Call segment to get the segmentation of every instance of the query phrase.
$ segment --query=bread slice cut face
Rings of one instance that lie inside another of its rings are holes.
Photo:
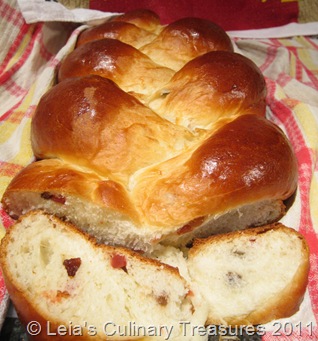
[[[309,264],[309,250],[305,239],[296,231],[278,223],[270,225],[216,236],[204,239],[198,240],[189,252],[188,267],[191,275],[209,306],[208,323],[213,324],[248,325],[263,324],[273,320],[293,315],[298,309],[303,298],[308,280]]]
[[[37,210],[23,216],[8,231],[1,244],[0,262],[8,291],[22,322],[26,325],[31,321],[38,321],[41,325],[42,333],[38,336],[40,340],[46,340],[46,334],[58,333],[60,326],[65,326],[70,336],[74,336],[73,327],[80,326],[84,339],[100,340],[139,339],[163,340],[187,340],[206,339],[208,333],[201,333],[206,325],[260,325],[276,319],[289,317],[298,311],[306,290],[309,268],[309,252],[307,243],[300,233],[279,223],[196,240],[193,246],[187,253],[171,246],[161,246],[152,254],[143,254],[121,247],[98,244],[94,238],[54,216]]]
[[[205,323],[206,315],[202,314],[202,310],[196,308],[191,298],[193,294],[177,269],[124,248],[101,245],[75,228],[52,216],[33,211],[13,226],[4,239],[1,248],[1,263],[8,290],[21,320],[26,325],[33,320],[41,323],[42,331],[37,338],[44,341],[49,334],[59,336],[60,326],[67,326],[67,336],[74,337],[74,326],[80,326],[79,331],[84,339],[100,340],[137,339],[158,339],[181,340],[182,326],[179,321],[188,321],[196,325]]]

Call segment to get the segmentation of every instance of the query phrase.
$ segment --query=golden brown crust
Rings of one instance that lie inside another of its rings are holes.
[[[37,158],[45,160],[35,162],[24,169],[11,182],[2,199],[3,207],[7,212],[18,215],[37,206],[36,199],[52,200],[64,205],[67,196],[81,203],[79,210],[87,204],[101,208],[94,222],[100,227],[111,230],[108,235],[123,234],[116,240],[103,240],[109,243],[120,243],[145,250],[165,239],[168,244],[175,238],[193,236],[201,229],[206,229],[205,222],[255,203],[279,203],[293,194],[297,186],[297,162],[289,141],[279,128],[265,118],[266,88],[264,77],[253,62],[234,52],[230,38],[218,25],[195,17],[182,19],[163,27],[158,16],[151,11],[141,10],[117,16],[102,25],[88,29],[79,36],[76,49],[63,59],[58,72],[58,84],[42,97],[32,120],[31,133],[32,147]],[[269,299],[262,307],[245,316],[226,317],[227,324],[257,324],[294,314],[298,309],[307,285],[309,266],[309,250],[304,242],[303,261],[291,283],[282,291],[280,297]],[[0,258],[8,290],[23,324],[35,319],[46,330],[47,316],[30,302],[22,287],[16,286],[5,261],[5,249],[10,237],[10,229],[2,244]],[[107,253],[123,254],[128,258],[163,269],[179,277],[178,269],[144,257],[126,248],[97,245],[94,239],[68,224],[74,233],[80,233]],[[196,241],[189,255],[200,253],[205,246],[238,237],[243,233],[254,236],[283,226],[273,226],[220,235]],[[206,323],[219,324],[225,321],[211,316]],[[61,323],[57,318],[49,323],[54,332]],[[115,212],[115,216],[104,225],[105,211],[110,216]],[[37,197],[28,206],[28,192]],[[46,340],[45,332],[34,339]],[[74,336],[68,335],[65,340],[73,340]],[[67,208],[58,213],[68,213]],[[282,212],[279,208],[275,218]]]
[[[115,21],[131,23],[145,30],[152,32],[154,32],[161,28],[160,21],[160,17],[154,12],[150,10],[146,9],[139,9],[135,10],[132,10],[128,12],[121,15],[115,16],[111,19],[111,21]]]
[[[117,87],[112,81],[96,76],[88,76],[84,78],[71,78],[62,82],[55,86],[41,99],[32,122],[31,140],[34,153],[39,158],[60,158],[72,164],[83,166],[113,180],[119,178],[125,183],[131,175],[139,169],[164,159],[175,153],[174,145],[178,143],[182,146],[185,140],[190,138],[190,134],[183,129],[163,119],[137,100]]]
[[[64,58],[58,72],[58,80],[61,81],[73,77],[85,76],[94,74],[106,78],[110,79],[127,92],[136,93],[151,93],[161,87],[172,78],[173,71],[167,68],[156,64],[148,57],[132,46],[115,39],[104,38],[104,39],[89,42],[77,48]]]
[[[278,203],[287,198],[295,191],[297,183],[297,164],[292,148],[283,132],[265,118],[265,104],[266,90],[264,77],[252,61],[234,52],[230,39],[222,29],[213,23],[198,18],[185,18],[177,21],[165,27],[152,47],[147,46],[154,54],[171,53],[171,58],[180,57],[186,65],[176,72],[157,65],[147,56],[135,48],[115,39],[103,39],[82,44],[66,57],[59,70],[60,83],[56,85],[43,96],[32,120],[31,133],[32,147],[37,158],[61,159],[63,172],[78,172],[92,181],[69,180],[70,186],[65,185],[65,191],[98,205],[103,201],[106,208],[118,210],[147,231],[153,240],[160,240],[165,235],[180,235],[200,228],[201,224],[192,222],[203,222],[216,215],[221,215],[244,206],[265,201]],[[3,197],[6,207],[9,211],[9,193],[23,191],[15,180]],[[112,19],[111,23],[123,24],[126,19],[134,21],[139,16],[138,11]],[[154,75],[158,68],[164,70],[166,77],[156,76],[162,84],[155,84],[147,78],[150,72]],[[39,175],[42,192],[48,185],[49,166]],[[141,20],[159,24],[152,13],[142,11]],[[28,169],[28,177],[32,178],[35,166]],[[129,82],[130,94],[122,90]],[[90,186],[94,187],[94,195],[89,194]],[[181,46],[180,54],[172,49]],[[141,101],[134,97],[140,91]],[[28,183],[24,181],[21,186],[26,189]],[[142,82],[142,88],[134,88]],[[65,179],[70,179],[72,175],[65,175]]]
[[[220,120],[221,125],[227,123],[221,119],[251,113],[265,116],[266,100],[266,86],[264,78],[257,66],[250,60],[242,55],[226,51],[212,51],[194,59],[186,64],[182,69],[175,73],[171,80],[150,99],[149,106],[163,117],[166,117],[177,124],[185,126],[192,130],[200,128],[207,130],[217,130],[212,126]]]
[[[105,38],[116,39],[132,46],[138,48],[152,41],[156,36],[156,35],[148,31],[142,29],[133,24],[127,22],[113,21],[108,21],[104,23],[97,26],[94,26],[89,28],[80,33],[76,45],[76,47],[80,46],[88,42]]]
[[[154,230],[163,228],[170,233],[175,233],[195,219],[222,213],[249,204],[265,200],[285,200],[295,191],[297,184],[297,163],[290,144],[283,132],[264,117],[266,89],[264,79],[255,65],[244,57],[230,52],[211,52],[188,63],[167,85],[169,92],[163,99],[158,110],[162,117],[115,85],[112,81],[95,75],[83,77],[66,79],[51,89],[41,100],[32,121],[32,146],[37,158],[59,158],[70,164],[82,167],[82,171],[95,172],[100,176],[119,183],[119,187],[128,192],[132,204],[128,207],[135,207],[142,225]],[[164,119],[165,112],[172,114],[176,124]],[[232,71],[227,75],[227,68]],[[201,97],[194,92],[198,90]],[[186,128],[193,130],[191,134]]]
[[[161,224],[165,226],[182,224],[202,216],[218,214],[243,205],[263,200],[277,198],[283,200],[287,198],[295,191],[297,184],[297,162],[286,137],[279,128],[264,118],[256,115],[243,115],[223,126],[208,138],[197,148],[165,162],[150,168],[139,174],[133,194],[137,206],[152,224]]]
[[[207,52],[219,50],[233,52],[233,48],[231,40],[224,30],[214,23],[200,18],[185,18],[176,21],[166,26],[152,42],[141,48],[141,51],[160,64],[176,70],[178,70],[189,61]]]
[[[12,193],[21,192],[27,192],[38,193],[39,197],[47,194],[47,198],[51,195],[58,195],[62,198],[64,196],[73,196],[85,202],[89,202],[103,208],[110,209],[120,213],[128,217],[136,224],[140,223],[138,214],[133,206],[125,188],[117,182],[99,177],[97,174],[76,168],[57,159],[48,159],[32,163],[24,168],[11,182],[6,190],[6,195],[4,195],[1,202],[5,210],[10,211],[14,205],[11,201],[10,197]],[[21,215],[23,211],[15,211],[14,215]]]
[[[178,227],[183,226],[197,218],[217,214],[258,201],[276,199],[284,200],[293,193],[297,185],[297,167],[296,160],[288,141],[280,129],[264,118],[257,115],[243,115],[223,126],[199,146],[195,146],[187,152],[180,155],[145,169],[134,175],[132,191],[128,197],[127,186],[108,181],[103,182],[101,177],[70,167],[70,175],[64,175],[60,177],[65,183],[60,188],[69,193],[81,196],[83,192],[87,193],[88,199],[101,204],[101,197],[107,199],[110,203],[114,201],[119,208],[123,207],[130,208],[127,212],[134,222],[139,215],[142,225],[165,227],[172,232],[177,233]],[[61,168],[61,163],[53,161],[42,161],[41,165],[47,165],[45,171],[38,172],[36,164],[29,166],[29,170],[21,173],[29,174],[25,181],[21,174],[10,185],[4,198],[12,191],[22,189],[30,183],[35,185],[29,189],[43,191],[52,189],[47,181],[51,181],[55,185],[59,183],[50,175],[50,167],[56,165]],[[99,192],[92,191],[93,183],[98,183]],[[67,164],[62,165],[62,171],[69,172]],[[113,197],[112,191],[116,188],[115,193],[122,193]],[[82,181],[80,177],[84,177],[90,181]],[[103,205],[108,206],[107,200]],[[39,181],[43,176],[43,182]],[[19,178],[23,179],[21,183]]]

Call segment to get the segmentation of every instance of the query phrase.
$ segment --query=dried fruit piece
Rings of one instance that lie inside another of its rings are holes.
[[[74,277],[79,268],[81,264],[81,258],[71,258],[69,259],[65,259],[63,263],[64,267],[65,266],[67,273],[69,277]]]

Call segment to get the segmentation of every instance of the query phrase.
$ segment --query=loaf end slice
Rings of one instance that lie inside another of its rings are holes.
[[[309,266],[309,248],[303,236],[298,232],[279,223],[261,227],[210,237],[205,239],[198,239],[189,253],[188,264],[190,274],[209,306],[208,324],[245,325],[251,325],[264,324],[273,320],[289,317],[297,312],[304,296],[308,280]]]
[[[183,340],[181,321],[188,321],[196,325],[205,323],[206,317],[202,310],[197,308],[193,302],[193,294],[176,268],[148,258],[128,249],[97,244],[95,240],[77,229],[53,216],[38,211],[34,211],[22,217],[9,230],[1,243],[0,261],[7,288],[14,305],[22,322],[26,325],[31,321],[38,321],[41,325],[41,332],[35,339],[43,340],[52,339],[52,335],[59,335],[59,326],[65,326],[66,332],[62,339],[72,340],[75,332],[86,340],[157,339]]]

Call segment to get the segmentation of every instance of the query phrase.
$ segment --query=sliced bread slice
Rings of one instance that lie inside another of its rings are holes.
[[[8,231],[1,244],[0,262],[9,293],[23,324],[28,325],[32,320],[40,323],[41,332],[34,339],[47,340],[55,336],[59,339],[61,330],[66,341],[82,335],[85,340],[125,340],[130,339],[187,340],[181,321],[186,321],[194,325],[204,325],[206,318],[205,311],[195,306],[192,292],[185,281],[180,275],[178,269],[155,260],[147,258],[138,253],[125,248],[97,244],[95,240],[74,227],[53,216],[35,211],[24,216]],[[196,338],[192,335],[188,335],[190,341]],[[200,340],[206,338],[196,335]]]
[[[195,242],[188,255],[188,266],[191,278],[196,284],[209,307],[207,324],[246,325],[252,325],[263,324],[276,319],[288,317],[297,312],[304,296],[308,280],[309,264],[309,248],[303,236],[293,229],[277,223],[271,225],[218,235],[203,239],[199,239]]]

